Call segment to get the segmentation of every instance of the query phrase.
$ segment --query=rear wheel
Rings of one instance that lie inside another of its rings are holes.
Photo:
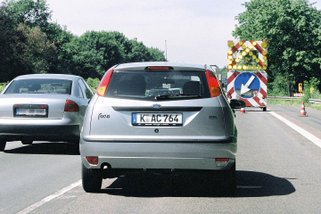
[[[224,176],[223,176],[226,183],[225,182],[227,193],[230,195],[234,195],[236,191],[236,172],[235,163],[229,170],[225,172]]]
[[[6,141],[2,140],[0,140],[0,151],[4,151],[5,145],[6,147]]]
[[[100,169],[90,169],[86,168],[82,163],[82,181],[83,189],[87,192],[99,192],[101,188],[102,182],[102,173]]]
[[[219,171],[210,173],[210,178],[209,176],[210,181],[209,186],[210,189],[217,194],[225,196],[234,196],[236,189],[236,175],[235,164],[233,164],[233,166],[228,170]]]

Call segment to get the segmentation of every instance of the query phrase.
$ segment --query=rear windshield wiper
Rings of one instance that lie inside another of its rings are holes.
[[[167,94],[165,95],[159,95],[155,96],[155,99],[158,100],[176,99],[186,99],[201,98],[201,95],[195,95],[197,94],[193,95],[194,94],[190,95],[182,94],[169,95],[171,94]]]

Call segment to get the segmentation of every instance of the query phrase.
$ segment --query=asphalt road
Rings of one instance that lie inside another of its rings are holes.
[[[321,149],[289,126],[278,119],[270,112],[274,112],[321,139],[321,112],[307,108],[308,117],[299,117],[300,106],[294,107],[270,106],[271,110],[266,112],[256,109],[246,109],[246,113],[236,112],[236,121],[238,129],[237,190],[235,197],[221,195],[220,191],[210,189],[203,182],[203,177],[195,174],[175,177],[168,175],[136,175],[104,180],[102,193],[90,194],[84,192],[79,182],[80,178],[80,160],[79,155],[75,154],[69,144],[40,142],[30,146],[23,146],[17,142],[9,143],[4,153],[0,153],[0,213],[16,213],[20,211],[24,213],[145,213],[290,213],[320,213],[321,207]]]

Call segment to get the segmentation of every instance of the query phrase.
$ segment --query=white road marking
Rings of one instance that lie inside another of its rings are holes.
[[[43,205],[62,195],[76,187],[80,186],[81,184],[81,180],[80,180],[76,182],[71,184],[72,185],[67,186],[53,194],[48,196],[37,202],[28,207],[23,210],[17,213],[20,214],[27,214]]]
[[[293,123],[276,113],[274,112],[268,112],[272,115],[296,131],[303,136],[316,145],[321,148],[321,140],[317,137],[309,132],[305,130]]]

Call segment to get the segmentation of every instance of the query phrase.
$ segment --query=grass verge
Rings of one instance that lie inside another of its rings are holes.
[[[268,98],[268,106],[269,104],[276,105],[282,105],[297,106],[301,106],[302,102],[302,100],[301,99],[297,99],[287,100],[282,99]],[[321,104],[319,103],[305,103],[305,106],[308,107],[321,111]]]

